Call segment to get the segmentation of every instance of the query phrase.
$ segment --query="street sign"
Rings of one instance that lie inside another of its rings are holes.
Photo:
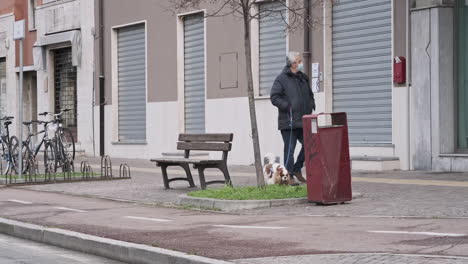
[[[14,30],[13,39],[16,40],[20,40],[25,38],[25,20],[21,20],[19,21],[15,21],[14,24]]]

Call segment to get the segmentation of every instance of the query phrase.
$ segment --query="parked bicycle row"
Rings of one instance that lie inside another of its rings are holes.
[[[65,171],[74,171],[73,162],[75,158],[75,145],[73,135],[70,130],[64,127],[62,121],[62,115],[72,109],[64,109],[59,113],[43,112],[38,115],[50,120],[32,120],[22,124],[27,127],[27,138],[23,140],[21,149],[22,155],[22,170],[23,174],[30,173],[38,173],[38,154],[43,154],[44,173],[55,173],[60,168]],[[4,175],[11,174],[18,174],[19,170],[19,141],[17,136],[10,136],[9,126],[13,123],[14,117],[10,116],[0,118],[0,145],[0,173]],[[33,125],[42,127],[40,131],[34,132]],[[37,142],[33,142],[35,138],[38,138]]]

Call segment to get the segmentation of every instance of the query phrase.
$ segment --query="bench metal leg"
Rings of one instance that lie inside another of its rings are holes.
[[[194,182],[190,169],[189,164],[181,164],[183,165],[179,165],[185,170],[187,178],[187,179],[191,188],[197,187],[196,186],[194,183]]]
[[[206,189],[207,184],[206,183],[204,172],[205,167],[198,167],[198,169],[200,181],[201,188],[202,190]]]
[[[161,165],[161,167],[163,178],[164,185],[165,189],[169,189],[170,188],[169,185],[169,181],[167,173],[167,165]]]
[[[231,181],[227,166],[226,165],[222,165],[218,168],[223,172],[225,178],[226,184],[232,187],[232,181]]]

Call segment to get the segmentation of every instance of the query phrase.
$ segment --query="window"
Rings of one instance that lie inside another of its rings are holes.
[[[145,24],[138,24],[136,25],[128,26],[117,29],[117,55],[118,103],[118,140],[121,142],[144,142],[146,139],[146,39]]]
[[[259,11],[261,15],[259,19],[259,96],[269,96],[272,85],[275,79],[285,65],[285,60],[287,52],[286,42],[287,40],[286,23],[283,18],[286,18],[286,9],[284,1],[273,1],[273,2],[259,3]]]
[[[29,18],[28,16],[29,24],[29,30],[35,30],[36,28],[36,14],[37,0],[29,0]]]

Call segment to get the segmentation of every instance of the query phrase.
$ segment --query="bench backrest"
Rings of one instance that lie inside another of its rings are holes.
[[[230,134],[179,134],[179,141],[177,145],[177,150],[185,150],[185,157],[188,158],[190,150],[205,151],[224,151],[223,159],[227,159],[227,152],[231,150],[232,146],[233,134],[229,133]]]

